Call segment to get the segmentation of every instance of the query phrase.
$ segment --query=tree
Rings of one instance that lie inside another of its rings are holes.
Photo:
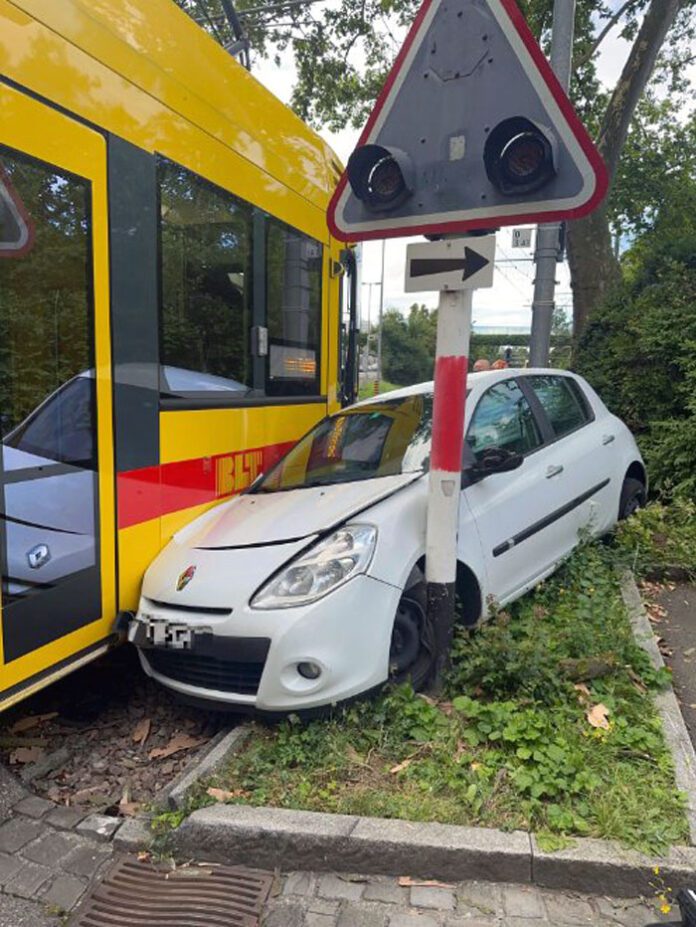
[[[384,313],[382,326],[382,350],[384,375],[387,380],[398,385],[409,385],[431,379],[433,375],[437,318],[437,311],[431,311],[424,305],[413,304],[406,319],[399,310],[391,308]]]
[[[621,276],[612,234],[624,231],[617,217],[651,209],[653,203],[646,203],[636,157],[621,161],[626,147],[641,136],[649,141],[649,149],[668,175],[681,156],[673,144],[673,132],[663,133],[667,116],[659,101],[667,99],[674,113],[689,103],[683,67],[695,58],[690,44],[696,33],[696,0],[577,0],[576,35],[571,94],[582,118],[594,135],[608,166],[612,183],[610,198],[590,217],[569,224],[567,243],[573,293],[575,331],[580,334],[589,316]],[[259,7],[259,0],[239,0],[238,7],[258,55],[276,55],[291,50],[298,73],[291,104],[306,121],[333,129],[363,124],[408,26],[412,21],[420,0],[340,0],[320,7],[315,0],[278,0]],[[606,92],[598,78],[597,59],[608,40],[618,34],[629,43],[629,51],[620,78],[611,92]],[[554,0],[517,0],[534,33],[548,51]],[[175,0],[209,29],[227,38],[220,0]]]

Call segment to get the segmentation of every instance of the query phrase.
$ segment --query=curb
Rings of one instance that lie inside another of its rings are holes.
[[[496,830],[268,808],[216,804],[194,812],[172,835],[172,848],[177,856],[200,858],[203,847],[206,861],[287,870],[344,871],[368,875],[405,875],[447,882],[473,880],[535,884],[541,888],[562,889],[627,897],[652,894],[653,868],[659,867],[661,876],[670,886],[691,882],[696,871],[696,847],[676,847],[664,858],[648,857],[609,841],[577,839],[573,847],[554,853],[542,852],[533,836],[523,832],[506,833]]]
[[[675,769],[675,777],[678,788],[684,792],[686,797],[685,811],[688,821],[691,844],[696,844],[696,755],[673,688],[668,689],[654,696],[654,703],[661,717],[666,743],[673,757]],[[665,665],[633,575],[628,571],[621,576],[621,587],[622,595],[637,642],[648,653],[654,669],[663,669]]]
[[[170,810],[183,810],[188,796],[196,784],[202,779],[213,775],[217,770],[230,756],[244,745],[251,732],[250,725],[243,725],[221,732],[213,738],[204,751],[195,758],[195,762],[181,772],[176,778],[157,794],[154,804],[167,806]]]

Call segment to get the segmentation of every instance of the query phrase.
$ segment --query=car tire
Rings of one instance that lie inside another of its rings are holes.
[[[426,629],[427,594],[425,580],[422,578],[413,585],[408,585],[398,604],[393,627],[389,659],[389,680],[396,684],[410,682],[416,692],[426,684],[431,673],[434,657],[432,648],[428,646],[424,636]]]
[[[645,505],[646,501],[646,490],[644,485],[641,481],[631,477],[627,477],[624,481],[621,492],[619,508],[619,520],[624,520],[628,518]]]

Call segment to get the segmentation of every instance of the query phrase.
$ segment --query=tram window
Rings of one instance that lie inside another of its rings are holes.
[[[13,256],[11,250],[0,259],[0,430],[4,445],[50,460],[91,466],[95,460],[93,388],[89,372],[93,365],[90,248],[89,183],[27,157],[0,148],[0,186],[29,227],[27,244]],[[11,238],[17,231],[10,225]]]
[[[252,211],[250,206],[180,166],[163,159],[159,163],[162,296],[161,336],[162,386],[167,392],[191,395],[231,392],[242,398],[252,385],[252,367],[249,349],[252,310],[251,273]]]
[[[267,361],[266,393],[273,396],[316,395],[320,392],[319,388],[321,313],[322,247],[320,243],[270,218],[267,225],[267,321],[269,340],[269,351]]]

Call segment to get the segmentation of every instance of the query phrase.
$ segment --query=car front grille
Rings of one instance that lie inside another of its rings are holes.
[[[222,659],[207,655],[157,648],[148,649],[145,654],[148,661],[155,672],[172,680],[200,688],[244,695],[253,695],[257,693],[271,640],[264,640],[265,648],[257,648],[256,659],[246,661]]]

